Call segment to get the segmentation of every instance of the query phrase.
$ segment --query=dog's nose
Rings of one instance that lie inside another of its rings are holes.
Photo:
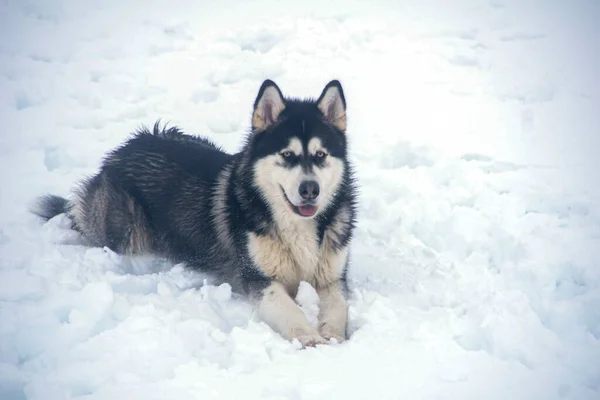
[[[299,186],[299,193],[302,198],[306,200],[313,200],[318,197],[320,192],[319,185],[316,181],[303,181]]]

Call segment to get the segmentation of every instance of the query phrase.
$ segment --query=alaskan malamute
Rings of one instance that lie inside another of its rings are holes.
[[[304,346],[326,343],[332,338],[341,341],[346,339],[347,313],[347,291],[346,276],[349,260],[349,247],[355,223],[356,205],[355,181],[347,156],[346,103],[341,84],[336,80],[328,82],[317,101],[285,98],[277,85],[268,79],[261,86],[254,104],[250,133],[238,154],[228,154],[207,139],[185,134],[176,127],[161,128],[157,122],[152,131],[142,127],[123,145],[107,155],[98,174],[82,182],[73,200],[51,195],[43,196],[35,213],[46,220],[65,212],[77,230],[94,246],[105,246],[120,254],[156,254],[212,275],[217,281],[230,283],[234,291],[244,294],[255,304],[259,318],[289,340],[296,338]],[[294,300],[299,284],[303,279],[313,285],[321,299],[318,329],[312,326]]]

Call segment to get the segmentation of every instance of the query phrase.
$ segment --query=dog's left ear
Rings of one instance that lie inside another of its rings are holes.
[[[285,101],[279,87],[271,80],[267,79],[262,84],[260,88],[256,99],[254,103],[254,109],[252,119],[252,128],[255,132],[265,130],[276,121],[281,113],[285,108]]]
[[[323,114],[326,120],[342,132],[345,132],[346,128],[346,103],[342,87],[338,80],[333,80],[326,85],[322,93],[317,101],[317,105],[319,109]]]

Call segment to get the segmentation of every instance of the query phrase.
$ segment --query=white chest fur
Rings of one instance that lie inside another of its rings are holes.
[[[320,245],[318,241],[316,222],[312,220],[298,221],[298,219],[281,224],[268,235],[259,236],[250,232],[248,246],[250,255],[257,266],[269,277],[284,284],[291,292],[295,291],[300,281],[304,280],[316,287],[324,287],[338,280],[347,258],[347,248],[335,250],[330,235],[327,230]]]

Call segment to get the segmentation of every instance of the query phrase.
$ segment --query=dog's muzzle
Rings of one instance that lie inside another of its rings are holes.
[[[315,215],[318,211],[318,207],[314,203],[319,194],[319,186],[317,182],[313,181],[303,181],[298,188],[300,196],[303,200],[302,204],[297,206],[292,203],[287,196],[282,186],[281,189],[285,199],[290,207],[294,213],[303,217],[311,217]]]

